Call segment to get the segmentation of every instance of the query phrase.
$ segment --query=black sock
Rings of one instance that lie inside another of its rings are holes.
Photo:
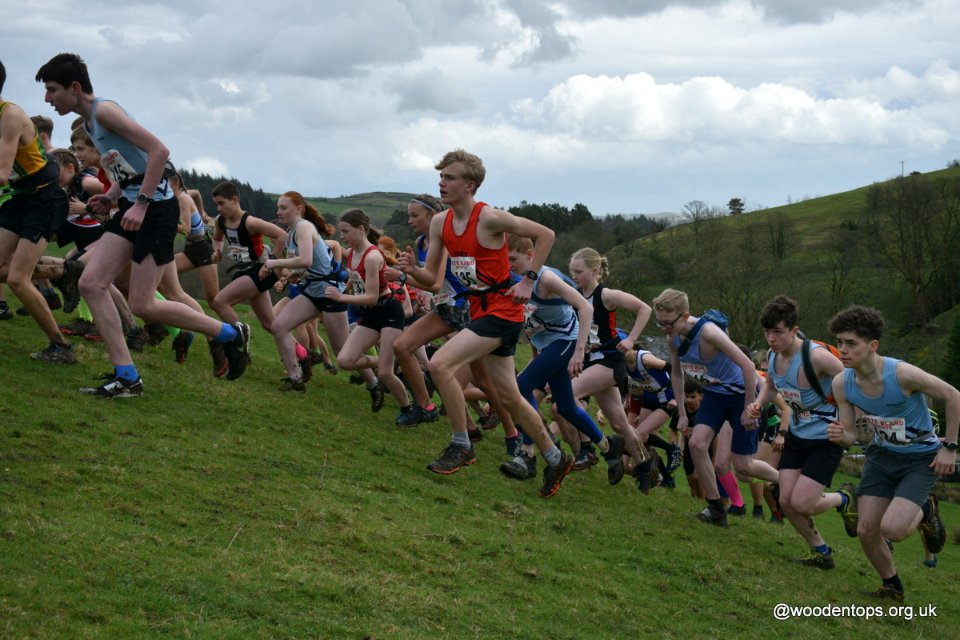
[[[898,591],[903,592],[903,586],[898,574],[896,574],[889,578],[883,580],[883,585],[897,590]]]
[[[667,442],[657,434],[651,434],[648,436],[647,443],[648,447],[656,447],[666,451],[669,450],[670,444]]]
[[[713,510],[717,512],[725,512],[725,508],[724,508],[722,500],[718,498],[719,499],[708,499],[707,502],[709,507]]]

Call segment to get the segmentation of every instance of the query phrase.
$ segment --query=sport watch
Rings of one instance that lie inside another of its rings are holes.
[[[141,192],[137,194],[136,198],[136,202],[140,204],[145,204],[149,205],[151,201],[150,197],[145,194]]]
[[[950,451],[955,452],[958,450],[958,443],[956,442],[944,442],[943,445],[946,449]]]
[[[533,281],[537,281],[539,277],[539,276],[538,272],[531,270],[530,270],[523,274],[523,275]]]

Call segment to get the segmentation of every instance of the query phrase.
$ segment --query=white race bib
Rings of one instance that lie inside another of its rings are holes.
[[[478,279],[476,268],[476,258],[471,256],[461,256],[457,257],[451,257],[451,270],[454,276],[467,288],[473,290],[480,290],[486,288]]]
[[[809,418],[810,414],[809,410],[804,409],[802,405],[802,400],[801,393],[794,389],[778,389],[781,396],[786,403],[791,409],[796,420]]]
[[[896,445],[905,445],[910,444],[910,438],[907,437],[905,420],[902,418],[885,418],[869,415],[865,415],[866,422],[874,428],[876,434],[888,443]]]
[[[353,295],[363,295],[365,292],[365,283],[358,271],[350,270],[348,271],[349,277],[349,284],[352,288]]]
[[[105,170],[109,172],[114,182],[120,183],[140,174],[138,173],[125,157],[116,149],[110,149],[102,154],[100,159],[101,165]]]

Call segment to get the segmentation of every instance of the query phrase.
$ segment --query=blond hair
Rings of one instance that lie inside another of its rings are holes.
[[[689,313],[689,300],[687,294],[681,291],[667,288],[653,300],[653,306],[656,311],[661,311],[677,313]]]
[[[442,171],[449,166],[456,163],[461,163],[464,167],[462,178],[475,183],[474,193],[479,189],[485,177],[485,168],[481,159],[477,156],[462,149],[457,149],[447,153],[435,166],[435,170]]]
[[[606,257],[600,255],[594,248],[586,247],[577,251],[571,256],[570,260],[580,259],[588,269],[597,269],[597,280],[601,282],[609,275],[609,265]]]

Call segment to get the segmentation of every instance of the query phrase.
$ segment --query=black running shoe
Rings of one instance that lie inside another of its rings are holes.
[[[883,585],[877,590],[870,592],[865,592],[866,595],[872,598],[885,600],[888,599],[897,602],[902,602],[904,599],[904,592],[891,586]]]
[[[297,359],[301,369],[301,378],[304,383],[308,382],[312,378],[313,370],[313,366],[312,361],[309,355],[302,359]]]
[[[213,375],[216,377],[221,377],[227,373],[229,367],[223,343],[213,340],[208,343],[213,365]]]
[[[383,408],[385,400],[385,389],[383,385],[380,381],[378,381],[373,387],[367,388],[371,398],[371,410],[373,413],[377,413]]]
[[[500,464],[499,471],[508,477],[519,480],[524,480],[536,477],[536,459],[522,451],[518,456],[515,456],[511,461]]]
[[[543,476],[543,483],[539,490],[540,497],[548,497],[552,496],[558,491],[565,476],[572,470],[574,462],[574,457],[561,451],[561,459],[556,465],[549,465],[544,469]]]
[[[9,307],[5,301],[0,301],[0,320],[8,320],[13,318],[15,314]]]
[[[77,361],[73,351],[71,344],[51,342],[46,348],[30,355],[33,359],[51,364],[75,364]]]
[[[625,470],[622,458],[624,447],[624,440],[622,436],[618,434],[613,434],[608,437],[609,448],[607,452],[603,454],[608,466],[608,482],[612,485],[616,485],[622,480]]]
[[[288,377],[283,380],[279,390],[282,392],[306,392],[306,387],[304,381]]]
[[[727,528],[728,524],[726,511],[722,510],[716,510],[709,506],[708,506],[699,513],[694,516],[703,523],[710,524],[723,528]]]
[[[130,351],[137,352],[142,352],[144,347],[148,340],[147,332],[143,329],[137,326],[131,328],[126,337],[126,343]]]
[[[456,472],[464,466],[473,465],[476,461],[475,451],[472,444],[469,449],[465,449],[454,443],[450,443],[441,453],[439,457],[427,465],[428,470],[438,474],[448,475]]]
[[[797,561],[804,566],[813,567],[825,570],[835,569],[835,564],[832,552],[825,554],[819,552],[814,549],[811,549],[810,555]]]
[[[671,445],[668,451],[668,458],[667,471],[672,473],[678,469],[682,463],[683,455],[682,449],[676,445]]]
[[[939,513],[939,505],[937,497],[931,493],[928,498],[929,508],[929,516],[923,519],[920,523],[918,528],[927,551],[934,554],[939,553],[943,549],[947,536],[945,527]]]
[[[649,495],[651,487],[650,471],[651,473],[652,460],[647,460],[633,468],[633,476],[638,489],[645,495]]]
[[[113,373],[101,375],[98,379],[108,380],[98,387],[83,387],[79,389],[81,393],[107,399],[115,399],[137,397],[143,395],[143,386],[142,379],[138,377],[136,381],[126,381],[117,377]]]
[[[194,338],[194,334],[191,331],[181,330],[172,342],[172,349],[174,350],[176,362],[182,364],[187,358],[189,350]]]
[[[858,519],[858,507],[854,484],[848,482],[841,485],[838,492],[847,497],[847,504],[839,511],[843,522],[845,531],[849,537],[853,538],[857,537]]]
[[[147,335],[147,344],[154,347],[159,345],[169,334],[169,332],[164,324],[156,322],[150,322],[143,325]]]
[[[241,321],[232,325],[237,333],[236,337],[223,345],[228,364],[227,379],[234,380],[243,375],[247,366],[249,358],[248,346],[250,333],[249,326]]]

